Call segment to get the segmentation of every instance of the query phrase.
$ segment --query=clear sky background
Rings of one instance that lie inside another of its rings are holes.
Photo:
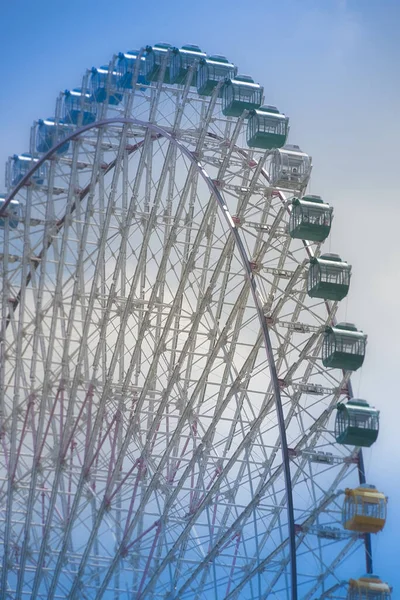
[[[362,370],[353,378],[355,395],[366,399],[381,410],[381,432],[377,443],[365,453],[368,481],[389,495],[389,517],[385,531],[373,539],[375,572],[397,588],[393,597],[400,597],[400,396],[399,392],[400,362],[400,249],[400,117],[400,0],[394,0],[214,0],[192,1],[154,0],[150,2],[90,0],[0,0],[0,164],[4,164],[8,156],[28,150],[30,126],[35,119],[53,116],[58,91],[79,86],[84,69],[107,63],[114,53],[162,41],[178,46],[187,43],[197,44],[208,53],[223,54],[239,66],[239,73],[250,74],[265,87],[266,102],[277,106],[291,118],[290,140],[312,155],[314,167],[310,191],[321,196],[336,208],[331,236],[324,249],[338,253],[353,266],[353,277],[349,298],[342,302],[339,319],[352,321],[369,335],[368,354]],[[362,574],[365,565],[361,564],[355,577]],[[4,181],[0,170],[0,191]]]

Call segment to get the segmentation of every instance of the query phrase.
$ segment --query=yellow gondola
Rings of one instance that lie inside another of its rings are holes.
[[[354,489],[346,489],[345,492],[346,497],[344,502],[342,518],[344,528],[348,530],[365,533],[376,533],[382,530],[385,524],[386,520],[387,498],[372,485],[363,484]]]
[[[349,580],[349,584],[347,600],[391,600],[391,589],[388,584],[383,582],[377,575],[368,574],[356,580],[352,579]]]

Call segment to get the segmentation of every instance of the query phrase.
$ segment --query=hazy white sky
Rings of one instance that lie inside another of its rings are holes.
[[[400,85],[399,78],[400,44],[398,33],[400,22],[400,3],[396,0],[256,0],[250,4],[224,0],[193,3],[159,0],[147,4],[123,0],[113,4],[104,0],[35,0],[20,0],[12,2],[1,1],[0,63],[3,83],[0,98],[0,162],[5,163],[7,156],[28,150],[30,127],[34,119],[52,116],[56,97],[60,90],[77,86],[85,69],[108,62],[113,53],[164,40],[177,46],[194,42],[207,52],[224,54],[239,66],[239,72],[250,74],[265,87],[266,101],[277,106],[291,118],[290,142],[298,144],[313,156],[314,168],[310,191],[320,195],[335,208],[334,226],[325,250],[338,253],[353,266],[351,293],[340,309],[339,317],[353,322],[369,335],[368,353],[363,369],[354,378],[354,393],[381,409],[382,425],[379,441],[365,456],[369,479],[390,497],[388,527],[374,542],[376,572],[400,590],[400,578],[397,542],[400,536],[400,455],[398,438],[400,410],[397,376],[400,367],[399,278],[400,199],[399,195]],[[0,172],[0,190],[4,182]]]

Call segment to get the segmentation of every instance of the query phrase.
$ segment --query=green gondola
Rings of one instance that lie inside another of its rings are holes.
[[[337,407],[335,426],[335,436],[337,443],[356,446],[369,447],[377,440],[379,429],[379,411],[371,407],[365,400],[357,399],[351,399],[345,404],[340,402]]]
[[[320,196],[312,195],[307,195],[300,199],[296,198],[292,201],[292,208],[289,223],[289,231],[292,238],[322,242],[328,237],[331,228],[333,208],[323,201]]]
[[[337,368],[349,371],[354,371],[361,367],[364,361],[365,356],[367,336],[356,328],[353,324],[347,323],[340,323],[332,327],[327,327],[323,341],[322,354],[322,361],[324,366],[328,368]]]
[[[214,55],[201,59],[197,75],[197,91],[199,95],[206,96],[211,96],[218,83],[227,79],[233,79],[237,72],[237,68],[234,64],[230,63],[226,57],[218,55]]]
[[[159,43],[152,46],[146,46],[145,67],[145,79],[148,81],[158,81],[160,72],[163,62],[168,52],[173,47],[167,43]],[[171,57],[170,55],[166,58],[167,62],[163,80],[164,83],[171,83],[170,76],[170,71]]]
[[[250,112],[247,127],[247,145],[252,148],[258,148],[268,150],[283,147],[287,138],[289,128],[288,124],[289,120],[286,116],[280,113],[276,107],[266,105]]]
[[[234,117],[240,117],[244,110],[251,111],[261,107],[263,96],[263,87],[255,83],[251,77],[242,75],[238,75],[233,79],[228,79],[223,86],[222,91],[222,111],[225,116]]]
[[[207,56],[197,45],[184,45],[181,49],[175,48],[172,51],[172,55],[170,69],[170,75],[171,83],[178,84],[183,84],[185,81],[190,68],[194,63],[198,62],[202,59],[205,59]],[[191,82],[191,86],[197,87],[197,69],[194,70]]]
[[[340,301],[346,296],[349,290],[351,274],[351,265],[341,260],[340,256],[335,254],[328,253],[322,255],[318,258],[311,258],[308,274],[307,289],[309,297],[318,298],[335,301]]]

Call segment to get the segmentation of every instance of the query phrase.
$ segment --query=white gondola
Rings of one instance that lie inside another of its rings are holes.
[[[301,150],[297,145],[286,144],[283,148],[277,149],[274,153],[271,163],[270,172],[270,182],[272,186],[279,188],[303,191],[306,187],[310,178],[312,167],[312,158]]]

